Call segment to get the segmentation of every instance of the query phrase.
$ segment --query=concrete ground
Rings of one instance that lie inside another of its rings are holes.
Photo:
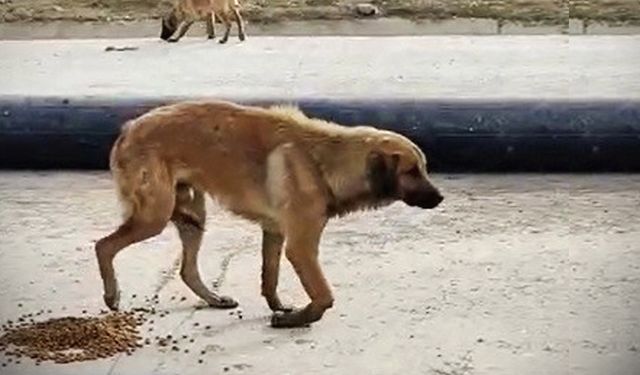
[[[126,250],[115,259],[123,293],[123,307],[143,306],[143,297],[160,293],[160,307],[171,313],[143,327],[144,336],[189,334],[196,342],[180,344],[189,354],[149,346],[129,356],[65,365],[43,364],[37,368],[29,359],[0,369],[1,374],[205,374],[420,374],[451,375],[474,374],[535,374],[638,375],[640,366],[640,175],[437,175],[432,178],[447,198],[436,210],[424,211],[398,204],[373,212],[357,214],[330,222],[321,246],[321,261],[334,290],[336,304],[320,322],[306,329],[274,330],[267,325],[270,314],[259,293],[259,229],[211,206],[200,266],[208,282],[217,282],[222,292],[239,299],[244,320],[236,312],[194,308],[200,303],[175,276],[180,247],[174,228],[168,228],[162,235]],[[92,314],[102,309],[101,286],[92,247],[94,241],[118,226],[119,210],[108,173],[34,172],[2,172],[0,178],[0,318],[4,321],[29,311],[52,309],[48,317],[79,314],[85,308]],[[284,260],[281,288],[282,298],[300,305],[307,302],[292,269]]]
[[[258,98],[343,97],[515,99],[640,99],[640,36],[471,36],[389,37],[252,37],[240,44],[235,36],[225,46],[209,41],[202,35],[171,44],[158,39],[100,39],[76,40],[0,41],[0,95],[78,97],[90,96],[125,97],[215,96],[229,98]],[[126,51],[106,51],[109,46],[134,48]]]
[[[484,18],[463,18],[439,20],[413,20],[390,17],[389,18],[350,20],[321,20],[287,21],[275,23],[247,23],[247,32],[253,36],[397,36],[420,35],[551,35],[555,34],[588,35],[627,35],[640,33],[640,25],[615,25],[572,19],[565,25],[535,25],[507,22]],[[99,22],[52,21],[44,22],[22,22],[0,23],[0,40],[62,39],[71,38],[153,38],[159,35],[159,20],[140,20],[134,21]],[[195,37],[205,34],[204,22],[193,24],[187,35]]]

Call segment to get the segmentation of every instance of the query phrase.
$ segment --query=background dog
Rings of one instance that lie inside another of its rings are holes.
[[[160,37],[164,40],[171,42],[177,42],[186,33],[189,28],[195,21],[205,19],[206,23],[208,39],[215,39],[215,29],[214,27],[216,14],[225,26],[225,34],[219,43],[226,43],[228,39],[232,24],[231,19],[232,14],[238,26],[238,36],[241,42],[245,39],[244,23],[239,11],[239,5],[237,0],[177,0],[171,10],[162,18],[161,31]],[[175,34],[173,38],[170,37]]]
[[[400,200],[412,206],[434,209],[444,198],[429,181],[425,156],[415,144],[399,134],[364,126],[347,127],[307,117],[296,108],[286,107],[265,108],[242,106],[226,102],[181,102],[157,108],[126,124],[111,151],[110,166],[122,202],[126,208],[124,223],[114,232],[96,243],[96,252],[104,287],[104,300],[110,308],[117,309],[120,295],[112,262],[118,252],[129,245],[159,234],[171,220],[176,226],[183,244],[183,256],[180,275],[189,288],[213,307],[230,308],[238,305],[233,299],[215,294],[204,285],[198,272],[197,257],[205,223],[205,193],[210,194],[229,210],[262,226],[262,293],[273,312],[272,327],[302,326],[318,320],[333,303],[332,294],[318,261],[318,244],[328,218],[358,210],[378,207]],[[284,308],[276,292],[282,248],[311,300],[303,309]]]

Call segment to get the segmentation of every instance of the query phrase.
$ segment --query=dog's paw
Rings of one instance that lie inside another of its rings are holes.
[[[239,34],[239,39],[240,41],[244,41],[246,39],[246,35],[244,34]]]
[[[226,43],[228,39],[223,39],[225,38],[221,39],[217,42],[220,44],[224,44]]]
[[[215,35],[209,35],[208,34],[207,39],[212,40],[216,38]]]
[[[289,312],[277,311],[272,315],[271,320],[271,326],[274,328],[288,328],[307,327],[311,325],[309,323],[301,310],[294,310]]]
[[[170,38],[172,39],[168,39],[167,42],[172,43],[174,43],[178,42],[178,39],[176,39]]]
[[[218,297],[209,301],[208,302],[209,306],[214,308],[223,309],[230,309],[235,308],[239,305],[237,301],[236,302],[233,298],[226,296],[218,296]]]
[[[268,300],[267,302],[270,309],[274,312],[279,312],[277,311],[288,313],[293,311],[294,307],[293,306],[283,305],[280,301],[279,299],[275,299],[271,300]]]
[[[109,309],[113,311],[117,311],[119,307],[120,299],[120,291],[118,290],[112,295],[106,295],[108,294],[103,295],[103,298],[105,303]]]

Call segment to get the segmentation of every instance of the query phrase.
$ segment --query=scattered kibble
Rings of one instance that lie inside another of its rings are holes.
[[[8,325],[0,339],[0,346],[7,356],[11,356],[19,358],[23,356],[36,360],[36,365],[48,360],[58,363],[66,363],[91,360],[108,357],[121,353],[132,352],[143,345],[137,343],[140,338],[137,328],[139,322],[131,312],[115,312],[105,316],[95,317],[71,317],[55,318],[33,323],[23,323],[18,326]],[[12,351],[7,351],[10,346]]]

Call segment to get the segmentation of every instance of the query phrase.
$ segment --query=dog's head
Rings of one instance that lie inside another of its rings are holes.
[[[426,158],[420,149],[412,142],[406,138],[395,134],[388,134],[383,137],[367,155],[366,168],[367,179],[372,193],[375,198],[382,200],[401,200],[410,206],[414,206],[427,209],[434,208],[440,204],[444,199],[440,192],[430,181],[427,176]]]
[[[162,18],[161,25],[161,31],[160,38],[166,41],[174,34],[178,26],[179,21],[175,9],[173,9]]]

